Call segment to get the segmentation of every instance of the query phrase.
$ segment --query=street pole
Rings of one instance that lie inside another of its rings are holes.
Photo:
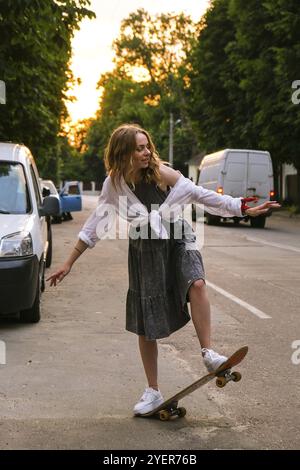
[[[169,136],[169,163],[172,168],[173,166],[173,132],[174,124],[173,113],[170,113],[170,117]]]

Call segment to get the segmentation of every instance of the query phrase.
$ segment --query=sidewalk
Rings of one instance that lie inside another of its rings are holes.
[[[298,221],[299,223],[300,219],[300,214],[293,214],[285,208],[283,208],[279,210],[274,210],[272,214],[272,217],[285,218],[285,219],[287,218],[291,220]]]

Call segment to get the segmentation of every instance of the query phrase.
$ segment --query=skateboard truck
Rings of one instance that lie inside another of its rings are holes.
[[[164,409],[163,409],[158,412],[158,416],[161,421],[165,421],[169,420],[173,417],[184,417],[186,414],[186,409],[183,407],[178,407],[178,401],[173,401],[169,406]]]
[[[223,388],[229,381],[233,381],[236,382],[240,381],[242,377],[241,373],[236,371],[232,372],[231,373],[231,369],[227,369],[219,375],[217,375],[216,382],[216,386],[220,388]]]

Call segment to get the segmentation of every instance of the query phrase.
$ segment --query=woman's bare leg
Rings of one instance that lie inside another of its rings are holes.
[[[191,312],[192,318],[195,328],[201,347],[202,348],[211,349],[211,324],[210,305],[208,297],[207,290],[204,280],[196,280],[192,285],[189,290],[189,296],[191,308]]]
[[[157,365],[158,353],[157,343],[156,340],[152,341],[145,340],[145,336],[139,336],[139,347],[142,360],[149,387],[158,390],[158,369]]]

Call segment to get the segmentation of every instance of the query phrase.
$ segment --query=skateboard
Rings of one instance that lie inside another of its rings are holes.
[[[183,398],[207,383],[216,378],[216,386],[222,388],[230,381],[236,382],[240,381],[242,376],[239,372],[235,371],[232,372],[231,369],[242,361],[248,352],[248,347],[244,346],[238,350],[228,358],[226,362],[221,365],[217,370],[206,375],[199,379],[176,394],[165,401],[152,411],[145,414],[137,414],[138,417],[157,417],[162,421],[166,421],[174,417],[184,417],[186,414],[186,409],[183,407],[178,407],[178,402]]]

